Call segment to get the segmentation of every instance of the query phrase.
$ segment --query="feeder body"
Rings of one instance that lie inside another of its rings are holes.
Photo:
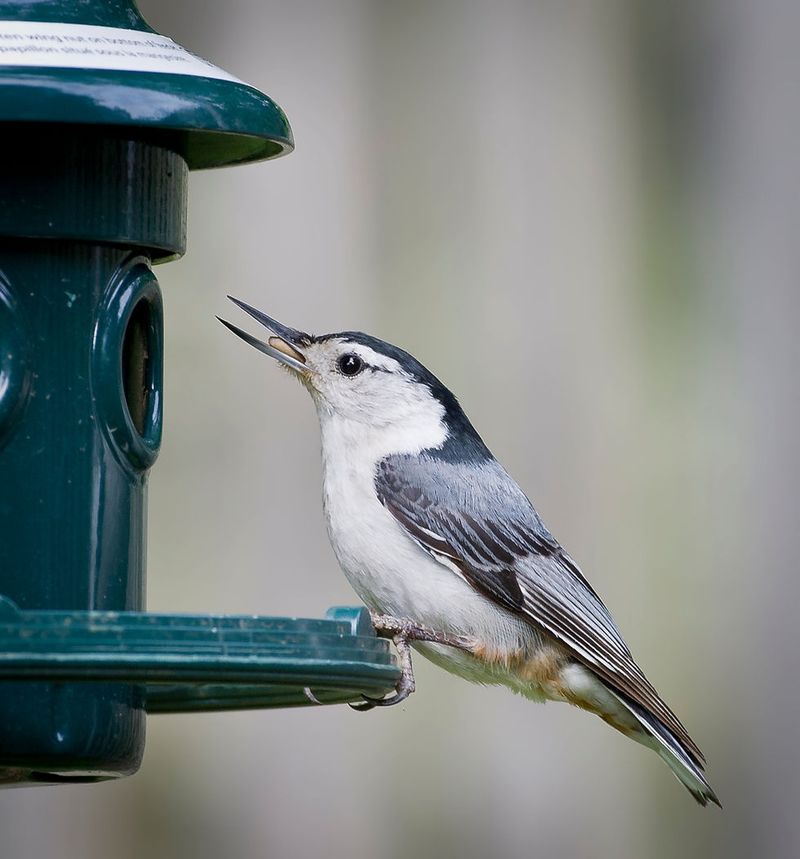
[[[3,681],[0,685],[0,785],[95,780],[132,773],[138,767],[144,746],[145,682],[117,682],[102,665],[112,659],[107,647],[91,653],[92,612],[143,612],[145,608],[146,488],[148,471],[157,457],[162,427],[163,314],[161,293],[151,265],[180,256],[185,251],[188,171],[272,157],[292,149],[291,131],[281,110],[266,96],[152,31],[130,0],[0,0],[0,299],[0,638],[7,634]],[[82,668],[66,678],[59,666],[68,662],[76,638],[68,632],[75,612],[82,612]],[[50,661],[31,675],[25,638],[37,640]],[[113,621],[102,628],[113,638]]]
[[[2,148],[0,167],[0,333],[3,353],[0,394],[0,593],[24,610],[132,611],[145,608],[146,476],[159,448],[162,414],[162,299],[150,261],[183,251],[187,168],[181,156],[148,143],[61,128],[57,146],[29,128],[16,128]],[[144,738],[143,689],[132,684],[40,682],[0,684],[0,759],[5,772],[33,781],[106,778],[135,771],[142,755]]]

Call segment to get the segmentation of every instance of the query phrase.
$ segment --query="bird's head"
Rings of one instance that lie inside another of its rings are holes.
[[[363,434],[389,432],[396,440],[397,449],[417,450],[442,447],[447,442],[466,447],[463,455],[469,457],[476,447],[485,448],[451,392],[414,357],[400,348],[361,332],[344,332],[315,336],[286,326],[232,296],[231,301],[267,328],[269,335],[265,343],[221,318],[222,323],[246,342],[275,359],[301,381],[311,394],[323,426],[329,421],[344,421],[360,429]]]

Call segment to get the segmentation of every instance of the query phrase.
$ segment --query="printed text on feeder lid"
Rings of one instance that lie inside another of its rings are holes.
[[[205,60],[191,53],[166,36],[143,31],[90,25],[18,21],[0,21],[0,66],[96,69],[176,74],[224,80],[241,83],[237,78]]]

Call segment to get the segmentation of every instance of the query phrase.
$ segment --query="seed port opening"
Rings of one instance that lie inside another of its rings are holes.
[[[122,378],[125,400],[132,423],[140,436],[146,435],[151,415],[151,399],[154,393],[152,364],[154,346],[154,322],[151,304],[146,298],[141,298],[131,313],[123,339],[121,363]]]
[[[150,468],[157,457],[162,435],[163,335],[163,313],[161,296],[157,281],[145,257],[133,257],[120,267],[108,285],[103,302],[97,312],[93,336],[92,377],[92,390],[98,421],[110,449],[121,465],[140,473]]]

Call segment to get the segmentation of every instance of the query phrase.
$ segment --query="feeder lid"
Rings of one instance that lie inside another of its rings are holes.
[[[242,616],[174,615],[136,612],[22,611],[11,601],[0,596],[0,681],[98,681],[144,685],[148,712],[183,712],[261,708],[357,701],[362,694],[380,698],[394,688],[400,673],[386,640],[377,637],[365,608],[333,608],[325,619]]]
[[[288,121],[280,107],[260,91],[185,50],[170,39],[155,33],[143,19],[133,0],[0,0],[0,122],[102,126],[137,130],[135,137],[160,143],[182,155],[190,169],[202,169],[272,158],[293,150],[293,137]]]

